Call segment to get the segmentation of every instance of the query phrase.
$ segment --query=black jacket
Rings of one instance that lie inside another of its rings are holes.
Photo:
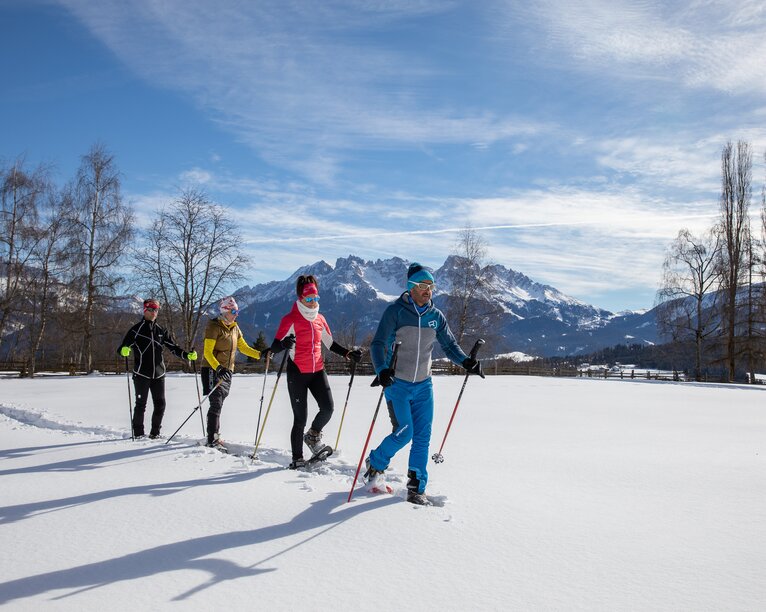
[[[163,357],[163,347],[167,347],[172,353],[181,359],[187,359],[187,353],[177,345],[169,332],[155,322],[143,319],[128,331],[120,346],[129,346],[133,350],[134,358],[133,374],[145,378],[154,379],[164,377],[166,368]]]

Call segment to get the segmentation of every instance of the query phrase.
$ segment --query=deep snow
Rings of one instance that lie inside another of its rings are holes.
[[[283,376],[264,433],[259,463],[197,446],[202,426],[196,413],[174,442],[129,440],[126,376],[48,377],[35,380],[0,379],[1,503],[0,604],[11,610],[263,609],[276,610],[766,610],[766,488],[764,387],[508,376],[470,379],[444,450],[445,463],[431,466],[428,491],[440,505],[418,508],[403,501],[406,452],[399,453],[389,471],[396,494],[374,496],[358,488],[350,505],[345,502],[379,393],[361,376],[354,381],[338,454],[311,472],[287,471],[291,414]],[[222,435],[244,454],[252,448],[263,377],[237,375],[222,415]],[[193,377],[171,374],[167,385],[168,407],[162,433],[171,434],[197,404]],[[437,407],[431,452],[438,449],[463,378],[435,377]],[[325,431],[325,441],[334,445],[349,378],[331,377],[337,412]],[[390,428],[383,408],[371,440],[376,445]],[[266,387],[266,403],[275,379],[271,374]]]

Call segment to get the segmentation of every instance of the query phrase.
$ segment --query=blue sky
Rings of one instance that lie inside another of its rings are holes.
[[[284,278],[301,265],[354,254],[371,260],[396,256],[438,267],[454,247],[457,230],[471,225],[489,242],[489,258],[584,301],[614,311],[652,306],[665,249],[683,226],[699,233],[711,225],[718,210],[721,148],[727,140],[747,139],[754,146],[755,219],[758,214],[766,145],[766,6],[762,1],[513,1],[371,0],[208,2],[201,0],[0,0],[2,93],[0,97],[0,158],[7,161],[25,153],[28,164],[53,163],[61,183],[72,176],[82,154],[99,140],[114,153],[123,176],[123,192],[144,222],[184,186],[198,186],[235,214],[253,262],[249,284]]]

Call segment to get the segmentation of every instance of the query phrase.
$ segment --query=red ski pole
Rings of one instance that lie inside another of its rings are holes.
[[[385,387],[381,391],[374,413],[371,424],[358,465],[349,494],[347,501],[347,503],[351,501],[353,493],[369,443],[372,434],[379,410],[381,404],[385,393]],[[397,354],[401,342],[397,342],[394,346],[391,362],[391,370],[395,369]]]
[[[442,451],[455,416],[463,394],[470,372],[467,372],[465,376],[462,386],[450,419],[442,442],[438,452],[433,455],[432,456],[433,461],[438,464],[444,461]],[[470,353],[470,357],[474,360],[480,348],[485,342],[484,340],[480,338],[476,342]]]

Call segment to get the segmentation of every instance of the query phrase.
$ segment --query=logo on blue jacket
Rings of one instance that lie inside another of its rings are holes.
[[[428,326],[435,329],[437,326],[437,322],[436,320],[432,320],[428,322]]]

